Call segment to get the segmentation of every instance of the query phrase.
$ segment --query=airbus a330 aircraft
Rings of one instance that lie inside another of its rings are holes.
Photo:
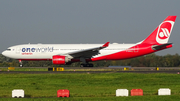
[[[81,66],[84,67],[93,67],[93,64],[88,63],[90,62],[104,60],[119,60],[132,58],[137,57],[155,52],[172,47],[172,43],[168,43],[169,38],[171,34],[172,29],[176,19],[176,16],[168,16],[148,37],[144,40],[135,44],[116,44],[118,43],[110,44],[108,42],[103,45],[99,44],[28,44],[18,45],[10,47],[2,53],[4,56],[15,59],[18,59],[20,63],[20,66],[22,66],[22,60],[47,60],[52,61],[53,64],[63,65],[70,64],[76,62],[82,62]]]

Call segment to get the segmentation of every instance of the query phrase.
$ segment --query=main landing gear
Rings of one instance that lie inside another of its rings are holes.
[[[80,61],[83,62],[80,66],[81,67],[93,67],[93,64],[88,63],[85,58],[82,57],[81,56]]]

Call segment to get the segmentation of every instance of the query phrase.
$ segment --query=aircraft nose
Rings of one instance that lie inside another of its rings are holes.
[[[3,50],[2,55],[6,56],[4,55],[6,54],[5,51],[4,52]]]

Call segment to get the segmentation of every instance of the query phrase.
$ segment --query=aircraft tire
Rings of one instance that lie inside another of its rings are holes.
[[[80,67],[93,67],[93,64],[81,64]]]

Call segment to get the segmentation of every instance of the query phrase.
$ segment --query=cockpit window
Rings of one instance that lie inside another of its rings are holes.
[[[6,49],[7,51],[11,51],[11,49]]]

